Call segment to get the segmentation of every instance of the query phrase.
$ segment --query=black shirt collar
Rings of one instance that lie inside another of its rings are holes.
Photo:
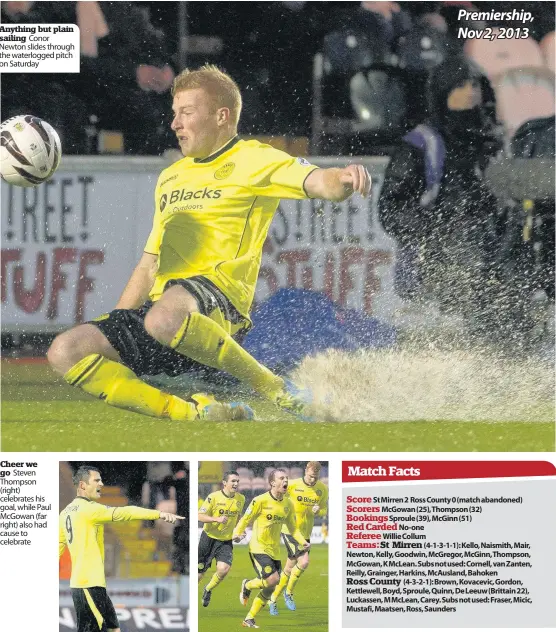
[[[85,501],[89,502],[93,502],[92,500],[82,496],[76,496],[75,499],[85,500]]]
[[[211,162],[233,147],[236,143],[240,140],[238,135],[236,135],[227,143],[220,149],[216,152],[204,158],[194,158],[193,161],[194,163],[199,164],[207,163]]]

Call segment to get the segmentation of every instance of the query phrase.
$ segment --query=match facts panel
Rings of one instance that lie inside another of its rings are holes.
[[[354,461],[343,463],[343,628],[529,628],[556,627],[556,467],[547,461]]]

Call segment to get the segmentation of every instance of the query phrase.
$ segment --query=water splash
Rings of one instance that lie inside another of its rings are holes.
[[[534,422],[554,420],[554,372],[552,364],[542,359],[508,359],[486,351],[406,350],[387,350],[350,353],[333,351],[305,359],[294,376],[297,383],[312,388],[315,395],[314,415],[319,419],[341,421],[409,421],[420,420],[487,421],[523,421]]]

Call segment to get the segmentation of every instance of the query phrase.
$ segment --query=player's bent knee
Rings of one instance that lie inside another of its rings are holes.
[[[49,347],[47,354],[47,359],[51,367],[58,373],[63,375],[82,358],[76,348],[75,341],[70,332],[66,332],[57,336]]]
[[[182,324],[184,319],[174,319],[169,316],[166,311],[162,309],[152,308],[147,314],[144,321],[144,326],[147,333],[158,342],[165,346],[170,346],[171,343]]]
[[[61,375],[65,375],[71,368],[84,358],[92,354],[98,354],[119,362],[119,355],[98,328],[90,324],[82,324],[57,336],[52,343],[47,353],[47,359],[54,370]]]

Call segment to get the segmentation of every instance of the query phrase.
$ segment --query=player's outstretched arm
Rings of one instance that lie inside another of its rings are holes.
[[[139,262],[133,272],[116,306],[117,309],[135,309],[142,305],[147,299],[154,282],[158,266],[158,256],[150,253],[144,252]]]
[[[160,510],[153,510],[135,506],[113,507],[105,506],[99,503],[93,503],[89,508],[91,521],[98,524],[101,523],[140,520],[156,520],[160,518],[161,514]]]
[[[307,177],[304,183],[304,187],[305,191],[309,197],[329,200],[335,202],[340,202],[345,200],[356,192],[366,197],[370,194],[371,186],[371,177],[365,166],[358,164],[352,164],[345,168],[339,168],[317,169],[311,172]]]

